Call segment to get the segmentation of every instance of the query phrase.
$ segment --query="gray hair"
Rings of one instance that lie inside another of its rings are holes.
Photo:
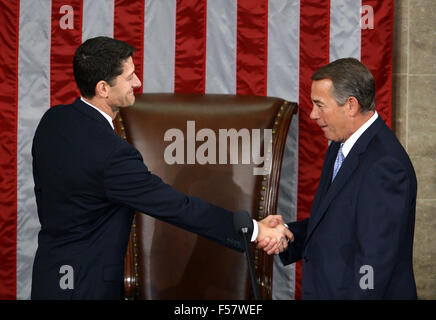
[[[345,104],[348,98],[352,96],[356,98],[360,105],[362,113],[376,109],[375,108],[375,81],[373,76],[369,69],[357,59],[353,58],[342,58],[334,61],[320,68],[312,75],[311,79],[314,81],[326,79],[330,79],[333,83],[332,94],[336,101],[341,106]]]

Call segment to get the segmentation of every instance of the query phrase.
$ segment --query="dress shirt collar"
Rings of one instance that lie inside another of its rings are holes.
[[[377,119],[378,115],[376,111],[375,111],[374,115],[369,119],[356,131],[343,143],[342,152],[344,156],[345,159],[353,147],[353,146],[361,135],[366,131],[373,122]]]
[[[112,118],[107,114],[87,101],[81,97],[80,99],[85,103],[93,108],[98,111],[98,112],[104,116],[111,126],[113,130],[114,128],[114,124],[113,126]]]

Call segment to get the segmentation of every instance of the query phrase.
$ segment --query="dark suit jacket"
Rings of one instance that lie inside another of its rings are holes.
[[[392,132],[380,117],[361,135],[346,158],[333,183],[331,181],[333,166],[340,144],[332,142],[327,151],[318,189],[313,202],[310,218],[302,221],[288,224],[295,237],[295,241],[280,257],[284,264],[289,264],[303,258],[302,293],[303,299],[416,299],[416,290],[412,262],[412,254],[417,186],[415,173],[408,156]],[[373,284],[373,289],[368,288]]]
[[[72,105],[53,107],[45,113],[36,131],[32,150],[36,200],[41,227],[33,270],[32,299],[122,299],[123,292],[124,260],[134,212],[139,211],[206,237],[234,249],[242,251],[243,245],[239,237],[233,230],[233,216],[231,212],[212,205],[198,198],[185,196],[148,171],[139,152],[115,133],[108,122],[99,112],[77,99]],[[65,284],[68,273],[60,270],[63,265],[73,269],[74,289],[61,289],[61,282]]]

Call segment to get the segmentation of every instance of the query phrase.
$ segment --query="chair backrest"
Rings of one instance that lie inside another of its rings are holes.
[[[276,211],[281,165],[287,133],[291,119],[297,108],[296,104],[278,98],[228,95],[146,94],[137,97],[133,107],[122,109],[115,122],[117,132],[126,139],[140,151],[149,170],[183,193],[200,197],[207,201],[232,211],[245,210],[258,220]],[[127,299],[250,299],[251,292],[245,255],[143,214],[136,213],[125,263],[125,290]],[[271,299],[273,259],[253,247],[257,278],[262,298]],[[234,138],[239,134],[246,138],[239,138],[237,144],[231,146],[231,138],[224,140],[220,133],[227,133]],[[272,144],[264,152],[264,142]],[[259,164],[260,158],[251,154],[260,154],[264,161]],[[255,169],[263,171],[263,175],[254,174]],[[272,136],[265,141],[263,137],[268,137],[268,131]],[[256,143],[260,138],[260,146]]]

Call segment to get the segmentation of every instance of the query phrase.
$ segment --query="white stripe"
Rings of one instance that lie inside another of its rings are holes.
[[[174,78],[175,56],[175,32],[176,10],[176,0],[169,0],[165,1],[159,0],[150,0],[145,3],[144,53],[143,76],[143,93],[156,92],[174,92]]]
[[[299,77],[299,10],[299,0],[269,0],[268,7],[268,50],[267,95],[279,97],[289,101],[298,101]]]
[[[102,36],[113,37],[114,25],[114,0],[83,0],[83,9],[82,32],[82,43],[88,39],[98,36]]]
[[[236,94],[236,41],[237,1],[231,0],[223,0],[219,1],[213,0],[207,1],[207,39],[206,62],[205,93]]]
[[[299,21],[300,5],[299,0],[269,0],[268,7],[268,42],[267,95],[279,97],[292,102],[298,101],[299,91]],[[297,217],[296,209],[298,172],[297,168],[298,160],[298,117],[294,116],[288,134],[282,165],[277,212],[282,215],[286,222],[295,221]],[[294,299],[295,283],[295,263],[284,267],[279,258],[275,256],[274,263],[273,290],[273,299]]]
[[[37,212],[34,190],[31,149],[32,141],[36,127],[43,114],[50,106],[50,45],[51,23],[51,1],[41,0],[21,0],[20,5],[18,77],[18,90],[17,167],[18,174],[17,179],[17,299],[26,299],[30,298],[31,278],[34,256],[37,246],[37,234],[40,228]]]
[[[360,60],[361,52],[361,31],[360,27],[361,11],[361,0],[331,0],[330,19],[330,62],[340,58],[353,57]]]

